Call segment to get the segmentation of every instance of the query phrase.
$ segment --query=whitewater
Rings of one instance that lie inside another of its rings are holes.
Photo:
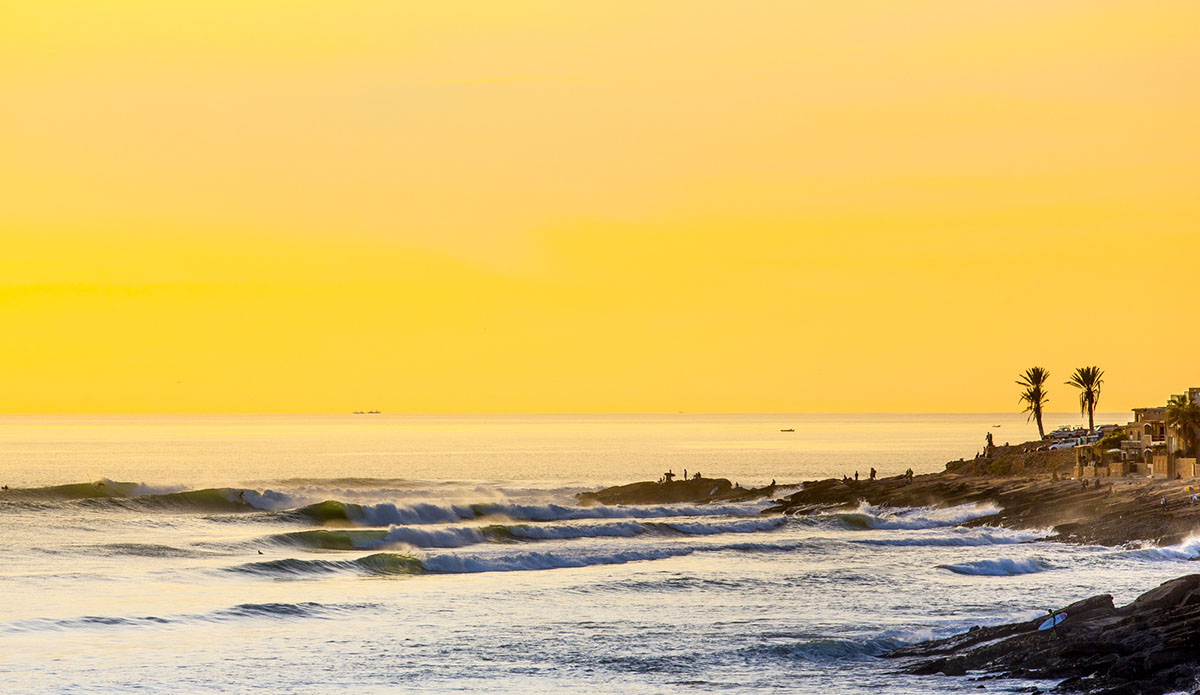
[[[1000,417],[906,416],[859,420],[856,445],[828,441],[826,416],[731,416],[617,421],[576,417],[564,433],[562,419],[338,420],[326,426],[308,419],[169,420],[84,423],[0,418],[0,471],[10,489],[0,492],[5,559],[0,570],[0,688],[13,693],[210,692],[601,692],[978,693],[973,680],[897,674],[900,664],[877,656],[898,646],[983,625],[1026,619],[1096,593],[1113,593],[1119,604],[1192,568],[1200,538],[1175,546],[1083,547],[1056,542],[1047,531],[958,526],[996,511],[989,503],[940,509],[855,507],[802,518],[763,513],[770,501],[717,505],[581,506],[574,494],[630,480],[640,452],[650,479],[664,461],[753,484],[797,481],[833,469],[911,465],[920,472],[938,469],[959,435]],[[987,680],[988,692],[1025,692],[1035,682]],[[506,477],[485,454],[489,440],[515,467]],[[780,445],[779,424],[794,426],[797,434]],[[901,427],[917,445],[896,444]]]

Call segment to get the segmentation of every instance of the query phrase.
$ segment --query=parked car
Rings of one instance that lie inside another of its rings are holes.
[[[1077,445],[1078,440],[1072,439],[1067,439],[1054,443],[1049,446],[1049,450],[1053,451],[1055,450],[1070,449]]]

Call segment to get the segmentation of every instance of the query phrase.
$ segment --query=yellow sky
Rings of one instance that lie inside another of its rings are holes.
[[[41,1],[0,6],[0,412],[337,412],[373,408],[396,412],[823,411],[1001,411],[1016,407],[1015,373],[1041,363],[1060,384],[1075,366],[1097,363],[1109,372],[1102,410],[1155,403],[1200,380],[1200,322],[1195,321],[1200,239],[1200,3],[1139,0],[841,1],[440,2],[287,0]],[[1074,408],[1074,393],[1052,388],[1052,411]]]

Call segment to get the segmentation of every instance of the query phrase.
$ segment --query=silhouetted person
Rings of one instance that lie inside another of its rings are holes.
[[[877,473],[876,469],[872,467],[871,469],[870,467],[869,478],[872,482],[876,480]]]
[[[859,475],[858,471],[855,471],[854,476],[854,480],[857,482],[859,479]]]

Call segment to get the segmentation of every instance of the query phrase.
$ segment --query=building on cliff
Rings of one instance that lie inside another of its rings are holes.
[[[1165,406],[1133,408],[1134,419],[1126,427],[1126,438],[1120,442],[1120,460],[1126,463],[1126,474],[1144,475],[1158,478],[1199,477],[1200,473],[1195,458],[1182,456],[1186,441],[1176,428],[1168,424]],[[1186,393],[1192,400],[1200,400],[1200,387],[1190,387]]]

